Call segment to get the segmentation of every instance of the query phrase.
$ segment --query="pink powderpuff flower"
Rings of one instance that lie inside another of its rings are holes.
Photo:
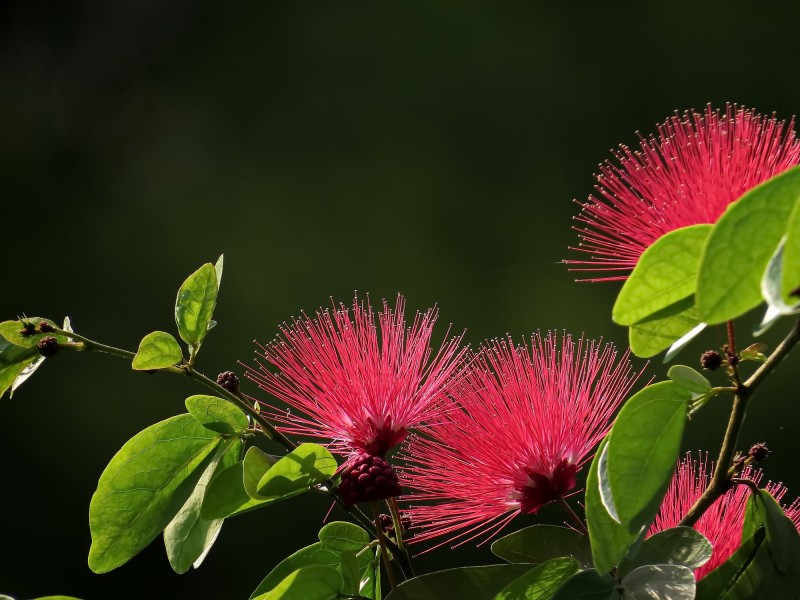
[[[401,484],[416,491],[404,500],[414,503],[409,510],[417,542],[440,536],[463,543],[484,535],[487,541],[518,514],[535,513],[544,505],[563,498],[576,486],[576,474],[610,428],[612,416],[637,379],[626,353],[618,362],[615,347],[581,339],[576,342],[565,333],[561,340],[552,332],[545,337],[535,333],[530,344],[514,345],[512,339],[493,341],[476,356],[452,393],[455,406],[406,442],[400,455],[408,461],[401,469]]]
[[[591,196],[576,219],[583,224],[575,228],[582,241],[579,247],[570,249],[586,254],[589,258],[565,260],[575,271],[607,271],[621,273],[587,280],[624,280],[636,264],[643,251],[665,233],[690,225],[715,223],[729,205],[755,186],[800,163],[800,140],[796,139],[793,118],[788,124],[737,105],[727,104],[724,115],[708,106],[703,114],[692,111],[674,115],[658,127],[658,135],[640,139],[639,150],[633,150],[623,145],[613,153],[613,158],[600,165],[596,186],[597,196]]]
[[[708,562],[695,570],[696,579],[699,580],[725,562],[740,546],[746,506],[750,491],[746,485],[735,485],[714,503],[695,524],[694,528],[708,539],[713,547],[713,553]],[[702,460],[696,461],[688,453],[679,464],[661,505],[659,511],[649,531],[648,536],[676,526],[706,489],[713,474],[713,462],[709,470],[707,454]],[[780,483],[770,482],[764,487],[779,503],[788,490]],[[800,526],[800,499],[796,499],[790,506],[783,509],[796,526]],[[761,471],[746,467],[739,477],[752,480],[758,485],[763,476]]]
[[[260,348],[259,369],[248,368],[247,376],[261,388],[290,406],[289,412],[266,403],[268,415],[284,433],[331,440],[330,449],[341,454],[360,452],[380,457],[404,439],[408,429],[436,416],[441,410],[446,385],[458,370],[466,351],[459,348],[461,336],[444,341],[433,357],[430,345],[432,331],[438,312],[435,308],[416,315],[410,327],[406,326],[404,317],[405,301],[399,294],[393,311],[385,301],[376,321],[372,307],[355,299],[351,311],[342,304],[332,310],[318,310],[314,319],[305,315],[281,327],[281,336]],[[278,373],[271,372],[266,365],[277,367]]]

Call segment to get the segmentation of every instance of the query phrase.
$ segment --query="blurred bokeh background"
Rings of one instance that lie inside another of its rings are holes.
[[[69,314],[78,333],[131,350],[152,329],[174,331],[173,304],[177,287],[190,272],[224,252],[226,265],[215,328],[203,349],[198,366],[210,376],[252,359],[253,341],[273,338],[279,323],[300,311],[351,299],[355,289],[377,300],[403,292],[411,309],[440,306],[442,336],[449,323],[475,345],[487,337],[557,328],[626,345],[626,332],[609,321],[617,284],[577,284],[561,262],[577,239],[570,220],[592,189],[595,168],[618,142],[632,144],[675,110],[733,101],[790,118],[800,107],[800,80],[797,76],[796,8],[755,14],[749,3],[506,3],[414,2],[408,3],[142,2],[6,3],[0,9],[0,173],[5,254],[0,320],[25,314],[60,319]],[[88,504],[99,474],[116,450],[138,430],[183,410],[183,398],[201,390],[177,378],[134,374],[127,363],[104,355],[61,355],[48,362],[13,398],[0,401],[0,591],[22,599],[49,594],[71,594],[87,600],[159,598],[245,598],[280,559],[312,541],[330,503],[315,496],[230,519],[202,568],[179,577],[170,570],[160,538],[123,568],[101,576],[88,571]],[[742,447],[764,440],[774,452],[765,465],[767,477],[787,482],[791,496],[800,492],[800,474],[793,470],[799,413],[796,389],[797,355],[762,388],[744,429]],[[690,425],[686,449],[718,449],[727,407],[720,403],[701,412]],[[419,570],[491,561],[487,547],[425,554]],[[701,350],[723,343],[723,331],[711,330],[679,358],[694,366]],[[556,507],[547,507],[540,516],[515,523],[564,520]],[[659,357],[646,369],[649,376],[665,376]]]

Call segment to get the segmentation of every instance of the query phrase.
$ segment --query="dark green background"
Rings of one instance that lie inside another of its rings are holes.
[[[576,284],[561,262],[576,241],[570,220],[591,190],[596,166],[618,142],[632,144],[675,110],[734,101],[789,117],[800,108],[800,80],[797,76],[796,10],[737,1],[706,7],[692,3],[287,3],[263,2],[197,3],[173,2],[17,3],[0,8],[0,174],[5,255],[0,317],[69,315],[79,333],[130,349],[151,329],[174,330],[173,303],[178,284],[195,268],[225,252],[226,267],[215,328],[201,354],[199,368],[212,375],[252,359],[254,339],[271,339],[280,322],[300,312],[369,292],[374,301],[403,292],[411,310],[439,304],[443,331],[449,322],[475,344],[488,337],[556,328],[625,344],[625,331],[609,322],[617,284]],[[180,577],[170,572],[160,538],[127,565],[107,575],[92,575],[85,564],[90,541],[86,510],[98,476],[120,444],[147,425],[182,411],[183,397],[201,390],[176,378],[133,374],[126,362],[100,355],[59,355],[0,407],[0,591],[22,599],[59,592],[91,600],[114,598],[244,598],[280,558],[313,541],[329,501],[311,497],[229,520],[203,568]],[[800,357],[794,356],[759,393],[743,433],[742,446],[765,440],[773,450],[766,473],[800,493],[800,476],[794,470],[798,411],[791,385]],[[691,422],[686,448],[717,449],[727,409],[721,400]],[[419,569],[488,560],[487,549],[425,554]],[[712,329],[680,358],[693,365],[702,349],[723,343],[724,332]],[[548,507],[527,522],[563,520],[556,507]],[[658,358],[647,369],[648,376],[665,376]]]

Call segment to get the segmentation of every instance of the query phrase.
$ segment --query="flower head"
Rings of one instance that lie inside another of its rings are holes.
[[[735,485],[706,510],[693,527],[708,539],[714,548],[711,559],[695,571],[696,579],[700,579],[726,561],[740,546],[746,506],[750,491],[748,487],[743,485]],[[676,526],[706,489],[713,474],[713,463],[709,470],[707,456],[696,462],[688,453],[680,463],[663,500],[658,513],[648,533],[650,535]],[[782,484],[769,482],[765,488],[777,501],[781,501],[787,490]],[[796,526],[800,526],[800,498],[784,510]],[[740,478],[749,479],[758,484],[762,477],[761,471],[747,467],[741,472]]]
[[[415,490],[410,511],[417,541],[445,535],[462,543],[479,536],[491,537],[517,514],[537,512],[541,506],[565,496],[576,486],[576,474],[609,428],[612,416],[637,379],[625,354],[618,362],[615,347],[564,335],[561,341],[551,332],[545,337],[533,335],[531,344],[515,345],[511,339],[493,342],[475,357],[466,373],[451,391],[455,406],[409,441],[402,452],[408,463],[400,473],[403,486]],[[432,501],[436,504],[415,504],[419,501]]]
[[[444,341],[433,357],[430,341],[438,310],[430,309],[423,314],[417,313],[409,328],[404,321],[404,299],[399,295],[393,311],[384,300],[382,309],[376,317],[369,302],[361,303],[355,298],[351,311],[342,304],[332,310],[318,310],[314,319],[304,315],[281,328],[281,337],[260,347],[259,369],[249,368],[247,376],[263,389],[289,405],[289,412],[266,404],[270,417],[280,424],[279,429],[287,433],[331,440],[331,450],[344,454],[358,451],[381,457],[404,439],[408,429],[434,417],[441,410],[444,387],[456,372],[466,351],[459,348],[460,336]],[[278,373],[271,372],[264,363],[277,367]]]
[[[684,226],[715,223],[729,204],[760,183],[800,163],[800,140],[796,140],[793,118],[787,125],[773,116],[763,116],[749,109],[728,104],[723,115],[708,106],[703,114],[692,111],[676,114],[658,127],[658,135],[640,139],[639,150],[633,150],[623,145],[613,155],[613,159],[601,164],[596,186],[597,196],[590,196],[577,219],[582,224],[576,228],[582,241],[577,249],[589,258],[566,260],[576,270],[617,272],[622,274],[594,278],[589,281],[625,279],[644,250],[664,234]]]

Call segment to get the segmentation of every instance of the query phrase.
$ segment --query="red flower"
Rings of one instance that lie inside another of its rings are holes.
[[[408,462],[401,472],[401,484],[415,490],[410,511],[413,527],[421,531],[415,535],[415,542],[446,535],[463,543],[481,535],[490,538],[517,514],[537,512],[541,506],[564,497],[576,486],[575,476],[609,428],[613,413],[628,394],[637,377],[625,355],[619,362],[614,347],[580,339],[577,344],[565,333],[559,346],[558,337],[552,333],[544,337],[533,335],[530,348],[526,345],[515,346],[511,339],[493,342],[474,358],[466,374],[451,391],[456,404],[436,422],[426,427],[404,446],[403,456]],[[434,500],[435,504],[415,504]]]
[[[749,487],[742,485],[736,485],[715,502],[701,517],[693,527],[705,536],[713,545],[713,553],[709,561],[695,571],[695,576],[699,580],[727,560],[740,547],[746,505],[750,492]],[[688,452],[680,463],[663,500],[658,514],[649,531],[649,535],[677,526],[679,522],[705,490],[713,474],[713,463],[709,471],[707,464],[707,456],[701,461],[693,461]],[[785,511],[796,526],[800,525],[800,499],[796,499]],[[767,491],[780,502],[787,490],[782,484],[769,482],[766,486]],[[761,470],[755,470],[747,466],[739,477],[753,480],[757,485],[762,477]]]
[[[789,124],[728,103],[724,114],[707,107],[703,115],[689,110],[682,115],[676,114],[658,127],[658,135],[640,139],[639,150],[632,150],[623,145],[600,168],[596,187],[598,196],[590,196],[577,219],[582,225],[575,228],[583,242],[575,250],[589,255],[587,259],[575,259],[564,261],[575,266],[573,270],[617,272],[621,274],[593,278],[588,281],[625,279],[644,250],[664,234],[684,226],[715,223],[729,204],[760,183],[800,163],[800,141],[795,138],[793,118]]]
[[[444,388],[461,363],[465,350],[459,348],[460,336],[444,342],[433,357],[430,342],[432,330],[437,317],[437,309],[430,309],[423,314],[417,313],[411,326],[407,328],[404,319],[404,299],[398,295],[395,310],[390,309],[385,300],[376,325],[372,306],[354,300],[352,313],[342,304],[332,310],[318,310],[314,320],[305,315],[280,328],[282,337],[260,347],[263,360],[281,371],[275,374],[257,359],[260,369],[248,368],[247,376],[264,390],[287,403],[291,409],[286,411],[269,404],[265,405],[270,417],[280,424],[279,429],[286,433],[332,440],[331,450],[347,455],[355,450],[381,456],[404,439],[409,428],[437,415],[441,411]]]

